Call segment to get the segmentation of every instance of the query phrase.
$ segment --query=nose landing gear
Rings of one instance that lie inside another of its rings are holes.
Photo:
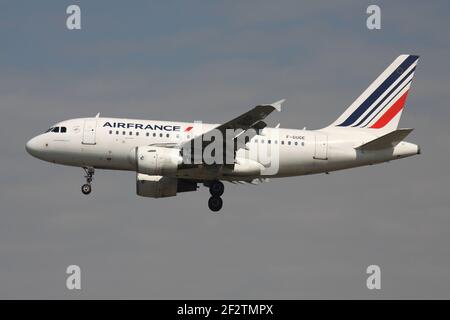
[[[223,205],[223,201],[221,197],[223,195],[224,191],[224,186],[222,182],[218,181],[214,181],[209,184],[209,189],[211,196],[208,201],[208,206],[210,210],[214,212],[218,212],[222,207]]]
[[[86,184],[82,185],[81,188],[82,193],[86,195],[90,194],[92,190],[91,181],[92,183],[94,172],[95,174],[95,169],[92,167],[83,167],[84,170],[86,174],[84,177],[86,178]]]

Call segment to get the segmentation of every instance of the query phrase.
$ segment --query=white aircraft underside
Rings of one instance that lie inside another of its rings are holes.
[[[263,120],[274,110],[280,111],[284,100],[268,105],[260,105],[232,120],[223,124],[214,124],[126,119],[96,117],[66,120],[53,125],[48,131],[33,138],[25,144],[27,151],[36,158],[58,164],[81,167],[86,170],[86,183],[82,187],[82,193],[91,193],[91,182],[95,169],[127,170],[136,172],[137,195],[156,198],[174,196],[179,192],[196,191],[199,182],[209,187],[211,195],[208,203],[211,210],[218,211],[222,208],[223,181],[256,183],[267,179],[321,173],[390,161],[419,154],[421,149],[416,145],[403,140],[413,129],[397,129],[419,56],[401,55],[361,94],[333,124],[320,130],[302,130],[278,128],[268,128]],[[207,136],[212,133],[222,133],[223,139],[232,142],[232,146],[224,162],[218,161],[212,163],[202,156],[213,146]],[[188,151],[201,155],[194,160],[186,158]],[[225,136],[230,131],[233,136]]]

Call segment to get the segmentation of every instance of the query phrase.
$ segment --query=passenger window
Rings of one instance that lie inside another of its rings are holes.
[[[288,141],[288,145],[291,145],[291,141]]]
[[[130,130],[129,135],[131,136],[133,134]]]
[[[163,134],[161,132],[159,136],[162,138],[163,136]]]
[[[298,144],[297,140],[295,143],[296,147]]]
[[[123,131],[123,135],[126,135],[126,133],[127,132]]]
[[[109,134],[112,134],[112,130],[111,131],[110,129]]]
[[[262,138],[261,141],[262,145],[264,142],[264,140]]]
[[[274,144],[278,144],[278,141],[276,140],[274,140]]]
[[[266,143],[271,144],[271,140],[267,140],[269,141]]]
[[[139,136],[139,132],[136,132],[136,136]]]
[[[116,131],[116,135],[120,134],[119,133],[119,131]]]
[[[153,137],[156,137],[156,133],[153,133]]]
[[[283,141],[282,139],[281,144],[284,145],[284,140]]]
[[[149,136],[149,132],[147,132],[146,134],[147,138]]]

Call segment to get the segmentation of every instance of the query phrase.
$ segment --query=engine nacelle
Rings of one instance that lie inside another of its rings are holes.
[[[240,158],[236,158],[236,164],[235,164],[233,169],[225,168],[224,167],[223,172],[225,175],[234,176],[255,176],[260,175],[263,170],[265,169],[263,165],[256,161],[255,161],[248,159]]]
[[[176,196],[177,192],[182,192],[197,191],[197,183],[192,181],[180,179],[169,177],[155,176],[143,174],[138,173],[136,179],[136,191],[139,196],[155,198],[167,197]]]
[[[134,157],[132,154],[132,160],[134,160],[136,164],[136,172],[156,176],[167,176],[174,175],[177,171],[178,165],[182,163],[182,159],[179,149],[173,148],[147,146],[137,147],[134,151]]]

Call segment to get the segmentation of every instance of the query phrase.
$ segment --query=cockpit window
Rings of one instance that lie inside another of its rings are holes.
[[[52,127],[48,129],[45,133],[49,132],[60,133],[66,133],[67,131],[67,127]]]

